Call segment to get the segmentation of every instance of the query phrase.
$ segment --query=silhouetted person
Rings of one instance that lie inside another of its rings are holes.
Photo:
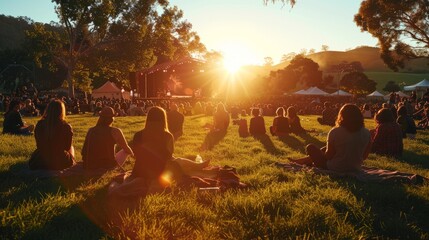
[[[178,108],[176,104],[175,105],[174,103],[170,105],[170,110],[167,114],[168,126],[169,131],[173,134],[175,140],[176,140],[183,135],[183,131],[184,115],[178,112]]]
[[[21,115],[20,112],[22,106],[20,101],[16,100],[12,100],[9,104],[7,112],[4,114],[3,131],[4,134],[25,135],[31,135],[34,129],[34,125],[26,125],[23,120]]]
[[[84,169],[90,170],[101,169],[107,169],[115,167],[119,165],[115,159],[115,144],[120,146],[127,154],[134,155],[130,147],[129,147],[121,129],[112,126],[116,114],[113,108],[109,107],[104,107],[99,114],[99,118],[96,125],[88,130],[81,153],[83,162]]]
[[[251,113],[253,117],[250,120],[249,128],[249,132],[252,136],[256,136],[266,134],[265,124],[264,119],[260,114],[260,112],[259,108],[255,108],[253,109],[252,109]]]
[[[273,120],[273,124],[274,125],[270,126],[270,133],[274,136],[285,136],[289,134],[289,122],[287,118],[285,116],[285,111],[283,107],[279,107],[276,111],[276,115],[277,115]]]
[[[396,157],[402,156],[403,149],[402,130],[400,126],[396,123],[393,115],[390,109],[386,108],[381,108],[377,113],[374,118],[377,125],[375,129],[371,131],[372,135],[372,147],[371,152],[382,155],[386,155]]]
[[[75,163],[74,158],[74,149],[72,145],[72,141],[73,133],[72,128],[65,120],[65,115],[66,115],[64,103],[59,100],[54,100],[49,103],[42,117],[38,122],[35,129],[35,136],[37,149],[33,153],[29,162],[30,169],[62,170],[71,166]]]

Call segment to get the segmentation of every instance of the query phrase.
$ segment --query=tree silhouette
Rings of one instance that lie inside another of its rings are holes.
[[[383,60],[391,69],[396,70],[404,67],[404,61],[408,59],[419,58],[425,58],[429,59],[429,4],[428,0],[399,1],[377,0],[366,0],[361,3],[359,11],[353,18],[362,31],[367,31],[374,37],[378,39],[381,50],[381,56]]]

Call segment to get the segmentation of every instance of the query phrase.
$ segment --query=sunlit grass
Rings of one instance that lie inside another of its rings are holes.
[[[319,238],[362,239],[366,238],[427,239],[429,226],[429,185],[411,186],[399,184],[362,183],[353,179],[345,179],[300,172],[296,173],[283,171],[272,164],[278,161],[287,161],[286,157],[303,157],[305,144],[312,143],[323,146],[329,127],[317,125],[316,116],[301,116],[303,127],[314,131],[305,136],[292,135],[284,141],[270,136],[270,143],[262,143],[254,138],[238,138],[238,126],[232,125],[225,137],[210,150],[203,152],[199,150],[207,134],[203,126],[213,120],[209,117],[198,115],[186,117],[183,136],[175,143],[175,156],[195,157],[198,153],[205,159],[210,159],[213,165],[228,165],[236,167],[242,181],[249,185],[249,189],[228,191],[223,193],[199,192],[195,189],[188,191],[173,188],[171,192],[151,195],[141,200],[137,207],[130,209],[111,222],[109,216],[114,213],[107,199],[106,188],[111,179],[120,172],[111,170],[99,179],[36,179],[15,174],[26,167],[28,159],[35,146],[34,137],[20,137],[0,135],[0,229],[2,239],[98,239],[102,238],[175,239],[308,239]],[[365,165],[420,174],[429,178],[429,132],[419,132],[416,140],[405,140],[405,155],[397,160],[371,154]],[[87,129],[95,124],[97,117],[79,115],[67,117],[74,130],[74,143],[78,160]],[[134,133],[144,127],[145,117],[116,118],[114,126],[122,128],[127,140],[131,140]],[[367,128],[373,128],[375,123],[371,120],[366,122]],[[272,122],[272,117],[265,117],[267,128]],[[132,169],[133,161],[125,164],[125,169]],[[38,118],[26,119],[28,123],[35,123]],[[116,204],[126,207],[127,199]]]

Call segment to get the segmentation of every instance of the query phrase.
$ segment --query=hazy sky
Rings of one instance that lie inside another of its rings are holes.
[[[299,52],[302,48],[320,50],[323,44],[328,45],[330,49],[340,51],[362,45],[376,46],[377,41],[367,33],[362,33],[353,21],[353,17],[358,11],[361,0],[298,0],[297,4],[292,8],[288,5],[284,6],[280,3],[264,5],[262,0],[170,0],[171,5],[176,5],[184,11],[184,18],[193,24],[193,28],[200,36],[202,41],[209,50],[217,50],[222,52],[226,55],[239,55],[242,62],[249,63],[262,63],[265,56],[271,56],[277,63],[283,54],[291,52]],[[27,16],[36,21],[44,22],[57,21],[53,3],[49,0],[0,0],[0,13],[5,15],[18,16]]]

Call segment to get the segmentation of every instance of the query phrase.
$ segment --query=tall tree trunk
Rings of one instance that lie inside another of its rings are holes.
[[[69,66],[69,67],[67,71],[67,78],[66,80],[68,84],[68,95],[70,98],[74,98],[75,96],[74,86],[73,81],[73,69],[74,71],[73,67]]]

